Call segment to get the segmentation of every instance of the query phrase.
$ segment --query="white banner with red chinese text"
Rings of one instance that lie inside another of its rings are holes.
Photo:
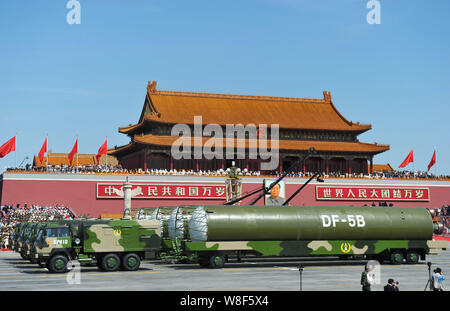
[[[225,186],[224,184],[173,184],[165,183],[163,184],[160,183],[156,184],[132,184],[131,190],[133,199],[217,199],[224,200],[226,199]],[[97,198],[102,199],[123,199],[123,184],[103,183],[97,183]]]
[[[375,187],[366,186],[362,187],[350,186],[316,186],[316,200],[341,200],[345,201],[347,200],[370,201],[430,201],[430,197],[431,193],[429,188],[421,187]]]

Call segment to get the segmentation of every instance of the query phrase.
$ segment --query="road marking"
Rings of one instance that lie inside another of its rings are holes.
[[[141,272],[136,272],[136,274],[156,274],[161,273],[165,273],[168,271],[143,271]]]
[[[66,277],[66,274],[59,274],[57,275],[41,275],[38,277],[44,278],[59,277]]]
[[[326,270],[324,269],[328,269],[331,267],[317,267],[307,266],[303,266],[305,272],[305,270],[316,270],[321,269]],[[297,268],[285,268],[292,271],[299,271],[299,269]]]
[[[100,276],[115,275],[121,274],[121,272],[105,272],[101,273],[89,273],[86,275],[96,276]]]
[[[19,276],[0,276],[0,279],[2,279],[9,278],[7,279],[12,278],[22,278],[25,276],[21,276],[17,275]]]

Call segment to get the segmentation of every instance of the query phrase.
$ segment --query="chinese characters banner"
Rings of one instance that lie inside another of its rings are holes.
[[[316,200],[358,200],[375,201],[379,200],[386,201],[430,201],[430,189],[421,187],[375,187],[333,186],[329,187],[325,186],[316,186]]]
[[[224,184],[132,184],[131,195],[133,199],[178,199],[176,198],[185,199],[219,199],[224,200],[226,199],[225,186]],[[122,199],[124,195],[123,190],[123,184],[103,184],[97,183],[97,198],[118,199]]]

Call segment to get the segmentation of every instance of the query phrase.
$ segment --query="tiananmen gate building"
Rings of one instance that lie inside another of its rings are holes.
[[[373,171],[373,156],[390,149],[388,145],[382,145],[359,142],[358,135],[371,129],[371,125],[351,122],[341,115],[333,104],[330,92],[324,91],[321,99],[257,96],[165,91],[156,89],[156,81],[148,83],[146,96],[139,120],[136,124],[119,128],[119,132],[128,135],[131,140],[129,144],[110,150],[109,154],[116,156],[120,164],[125,168],[193,170],[214,170],[223,169],[230,166],[231,160],[235,160],[237,166],[252,171],[264,171],[261,166],[262,159],[252,159],[248,156],[250,146],[256,146],[255,138],[260,142],[260,137],[251,137],[248,133],[241,139],[245,149],[245,159],[239,159],[235,152],[225,159],[196,159],[192,156],[188,159],[174,159],[171,154],[171,147],[179,137],[171,135],[173,126],[183,124],[189,126],[191,134],[195,132],[194,117],[200,117],[203,125],[213,124],[219,126],[225,134],[227,125],[269,125],[275,123],[279,126],[279,162],[276,169],[281,172],[286,169],[311,147],[315,147],[317,154],[305,161],[300,169],[304,172],[347,173],[367,173]],[[192,135],[191,146],[204,147],[209,138],[202,131],[200,140],[196,141]],[[270,148],[271,131],[269,127],[266,134],[267,144]],[[218,148],[225,148],[224,139],[214,145]],[[238,146],[239,138],[235,137],[233,146]],[[258,127],[257,136],[261,133]]]

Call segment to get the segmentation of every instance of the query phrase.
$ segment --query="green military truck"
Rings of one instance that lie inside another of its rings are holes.
[[[65,223],[49,223],[40,231],[36,240],[33,255],[37,262],[43,264],[53,273],[63,273],[68,271],[68,261],[75,260],[82,262],[97,262],[97,266],[104,271],[115,271],[121,268],[127,271],[133,271],[139,269],[141,259],[153,259],[158,258],[161,245],[161,231],[159,221],[149,220],[100,220],[76,220]]]
[[[16,251],[18,244],[18,238],[20,234],[21,230],[24,225],[25,224],[20,222],[15,224],[12,236],[11,235],[10,248],[14,251]]]
[[[15,248],[14,250],[20,254],[23,258],[22,252],[22,248],[29,233],[31,227],[33,223],[29,222],[23,222],[20,231],[17,236],[14,243],[15,244]]]
[[[27,260],[31,260],[32,263],[34,259],[30,257],[31,249],[39,231],[47,224],[43,222],[37,222],[29,225],[29,229],[27,234],[24,238],[24,243],[23,241],[20,253],[22,258]]]

